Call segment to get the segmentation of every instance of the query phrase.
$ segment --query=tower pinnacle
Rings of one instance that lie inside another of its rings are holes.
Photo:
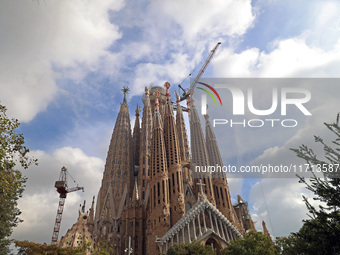
[[[141,109],[141,108],[138,104],[137,102],[137,106],[135,112],[135,116],[138,117],[139,117]]]
[[[135,176],[138,175],[139,159],[140,141],[140,124],[139,117],[141,109],[141,108],[137,103],[137,106],[135,112],[135,116],[136,116],[134,125],[133,134],[133,148],[134,156],[133,154],[134,160],[134,174]]]
[[[169,82],[165,82],[164,87],[166,87],[166,92],[165,96],[166,96],[168,102],[170,99],[170,94],[169,90],[170,86],[171,86]]]
[[[159,91],[155,91],[154,94],[156,98],[155,101],[155,108],[156,106],[155,111],[159,111],[159,107],[158,109],[159,105],[159,100],[158,99],[160,95],[160,92]]]
[[[123,94],[124,92],[124,97],[123,102],[126,103],[127,103],[126,98],[126,96],[130,90],[128,86],[124,86],[122,89]]]
[[[154,124],[153,128],[161,127],[162,126],[161,122],[161,118],[159,110],[159,101],[160,93],[158,90],[154,92],[155,100],[155,105],[154,120]]]

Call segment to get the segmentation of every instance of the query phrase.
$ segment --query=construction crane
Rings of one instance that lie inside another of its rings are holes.
[[[52,237],[52,244],[57,244],[60,227],[62,218],[63,208],[64,210],[65,200],[66,198],[68,193],[76,191],[81,190],[84,192],[84,188],[82,187],[78,187],[78,184],[77,186],[72,188],[68,188],[67,181],[67,174],[69,174],[65,166],[64,165],[61,169],[59,180],[55,182],[55,188],[57,188],[57,192],[61,195],[60,196],[56,218]],[[71,176],[70,177],[73,179]]]
[[[191,95],[193,94],[193,91],[196,85],[196,84],[203,74],[211,60],[220,44],[222,43],[220,42],[218,42],[214,48],[211,51],[208,57],[202,67],[198,73],[198,74],[191,84],[190,87],[190,89],[188,91],[183,88],[179,83],[178,87],[183,91],[182,97],[181,95],[180,101],[182,101],[186,99]]]

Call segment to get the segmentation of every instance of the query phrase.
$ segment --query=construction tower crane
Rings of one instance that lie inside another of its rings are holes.
[[[196,84],[203,74],[211,60],[220,44],[222,43],[220,42],[218,42],[214,48],[211,51],[208,57],[200,70],[198,74],[191,84],[190,87],[190,89],[188,91],[183,88],[179,83],[178,87],[183,91],[182,97],[181,95],[180,101],[182,101],[186,99],[191,95],[193,94],[193,91],[196,85]]]
[[[57,188],[57,192],[61,195],[60,196],[56,218],[52,237],[52,244],[57,244],[60,227],[62,218],[63,208],[64,210],[65,200],[66,198],[68,193],[76,191],[81,190],[84,192],[84,188],[82,187],[78,187],[78,184],[77,186],[72,188],[68,188],[67,181],[67,174],[69,174],[65,166],[64,165],[61,169],[59,180],[55,182],[55,188]]]

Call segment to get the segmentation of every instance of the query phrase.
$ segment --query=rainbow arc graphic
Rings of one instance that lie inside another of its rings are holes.
[[[222,107],[222,102],[220,97],[216,90],[211,86],[205,83],[201,82],[196,82],[210,89],[217,97]],[[206,89],[201,87],[197,87],[197,88],[206,92],[213,100],[215,104],[216,106],[217,104],[217,103],[214,96],[213,95],[210,91]]]

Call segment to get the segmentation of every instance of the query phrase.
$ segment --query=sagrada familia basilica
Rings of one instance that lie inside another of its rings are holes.
[[[251,219],[247,203],[239,195],[236,204],[232,205],[227,178],[224,173],[194,173],[192,166],[224,166],[214,132],[208,115],[205,115],[205,136],[193,99],[189,98],[187,111],[189,116],[190,134],[190,146],[182,107],[180,105],[180,96],[176,93],[177,104],[173,104],[169,91],[170,85],[167,81],[163,87],[157,86],[146,88],[143,100],[143,110],[140,124],[141,107],[137,107],[135,113],[136,117],[132,133],[126,95],[128,89],[123,89],[124,97],[116,120],[107,156],[103,177],[97,198],[96,207],[94,199],[88,213],[85,213],[85,204],[80,212],[79,219],[60,241],[61,246],[79,246],[83,241],[84,236],[94,246],[103,241],[111,245],[113,254],[126,254],[129,244],[135,255],[153,255],[164,254],[174,243],[190,243],[195,242],[212,246],[218,251],[224,248],[233,240],[243,237],[246,232],[255,230],[253,221]]]

